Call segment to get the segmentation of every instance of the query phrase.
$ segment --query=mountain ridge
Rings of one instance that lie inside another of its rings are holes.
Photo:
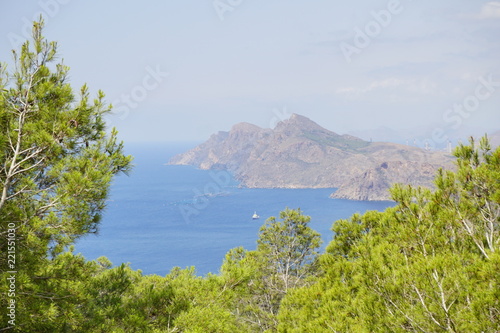
[[[294,113],[290,118],[278,123],[274,129],[268,129],[247,123],[240,123],[233,126],[230,131],[213,134],[207,141],[184,153],[174,156],[168,164],[193,165],[203,169],[220,169],[230,171],[242,186],[253,188],[339,188],[331,197],[358,200],[390,200],[388,189],[393,182],[405,182],[414,185],[431,186],[435,171],[441,167],[451,167],[452,158],[443,153],[425,151],[419,148],[390,143],[369,142],[350,135],[341,135],[324,128],[308,118]]]

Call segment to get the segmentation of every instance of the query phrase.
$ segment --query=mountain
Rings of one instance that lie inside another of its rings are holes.
[[[326,129],[304,116],[293,114],[290,118],[277,124],[274,129],[264,129],[248,123],[235,124],[229,132],[219,132],[213,135],[204,143],[187,152],[173,157],[168,164],[185,165],[193,165],[203,169],[217,169],[228,170],[240,181],[242,186],[254,188],[339,188],[331,197],[361,200],[389,200],[388,188],[395,182],[399,182],[430,186],[436,170],[440,167],[452,167],[452,157],[439,152],[429,152],[419,148],[391,143],[369,142],[350,135],[340,135]]]
[[[425,162],[423,163],[407,161],[401,161],[393,160],[368,169],[360,174],[353,177],[347,181],[335,192],[330,196],[333,198],[357,200],[389,200],[388,190],[392,184],[396,183],[417,185],[420,186],[433,187],[433,181],[436,171],[438,165]]]

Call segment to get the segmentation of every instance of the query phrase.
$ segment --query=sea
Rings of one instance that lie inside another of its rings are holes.
[[[191,143],[142,143],[126,145],[126,153],[134,156],[134,168],[129,175],[117,175],[112,184],[109,198],[97,234],[89,234],[79,239],[75,245],[75,251],[92,260],[105,255],[115,266],[126,262],[134,269],[139,269],[145,274],[167,275],[174,267],[195,267],[196,273],[201,276],[211,273],[218,273],[226,253],[233,248],[241,246],[248,250],[255,250],[260,228],[270,216],[279,217],[279,213],[286,208],[295,209],[301,208],[302,213],[311,217],[310,227],[321,234],[323,242],[321,252],[333,238],[332,226],[335,221],[348,218],[354,214],[374,210],[382,211],[395,204],[389,201],[357,201],[328,198],[335,188],[317,189],[252,189],[240,187],[237,181],[228,172],[219,170],[200,170],[192,166],[167,165],[168,159],[195,146]],[[254,214],[258,215],[259,219],[253,219]]]

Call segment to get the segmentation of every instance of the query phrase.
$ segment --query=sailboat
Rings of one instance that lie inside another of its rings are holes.
[[[260,217],[261,216],[257,215],[256,211],[255,211],[252,217],[253,220],[259,219]]]

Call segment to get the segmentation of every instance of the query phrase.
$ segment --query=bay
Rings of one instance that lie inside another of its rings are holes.
[[[238,183],[226,172],[199,170],[193,167],[166,165],[169,158],[194,146],[190,144],[169,143],[155,144],[127,144],[127,153],[134,155],[134,168],[129,176],[121,175],[116,178],[111,187],[110,197],[97,234],[89,234],[77,241],[75,249],[90,261],[104,255],[115,264],[128,263],[134,269],[139,269],[145,274],[166,275],[175,265],[182,268],[194,266],[198,275],[218,272],[226,253],[232,248],[241,246],[249,250],[255,249],[259,229],[269,216],[279,216],[279,212],[287,207],[293,209],[300,208],[305,215],[311,216],[310,226],[322,235],[324,249],[333,236],[331,228],[334,221],[347,218],[356,213],[363,213],[369,210],[383,210],[395,203],[386,201],[358,201],[330,199],[329,195],[336,189],[251,189],[238,187]],[[251,219],[255,211],[261,217],[256,220]]]

